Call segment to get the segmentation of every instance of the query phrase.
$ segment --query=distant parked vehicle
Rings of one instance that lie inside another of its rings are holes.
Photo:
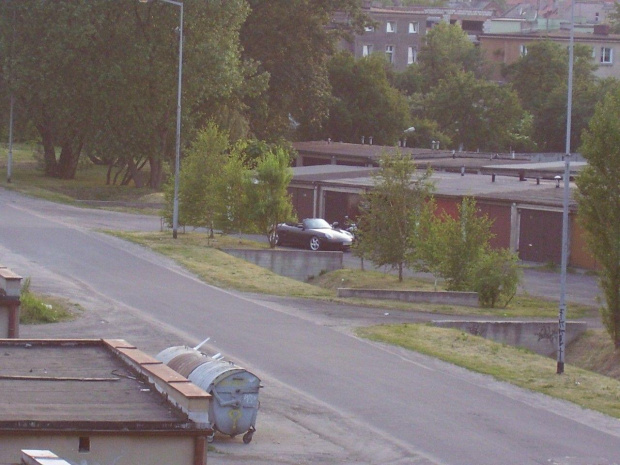
[[[299,223],[282,223],[277,226],[276,231],[276,245],[287,245],[295,247],[308,248],[313,251],[324,250],[340,250],[345,251],[350,249],[353,239],[353,235],[348,231],[339,228],[335,228],[322,218],[308,218]]]
[[[357,226],[357,224],[352,222],[348,221],[348,217],[344,217],[346,221],[344,226],[339,224],[341,223],[337,222],[332,223],[332,228],[340,231],[347,232],[352,235],[353,239],[354,242],[356,238]]]

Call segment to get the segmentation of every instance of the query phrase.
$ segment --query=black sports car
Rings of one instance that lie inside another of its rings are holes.
[[[328,222],[323,219],[317,218],[308,218],[297,224],[285,223],[279,224],[276,229],[276,244],[293,246],[297,247],[308,248],[314,251],[331,249],[344,251],[349,249],[353,241],[353,235],[348,231],[333,227]]]

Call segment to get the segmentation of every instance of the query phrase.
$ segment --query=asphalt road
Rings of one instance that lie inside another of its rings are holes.
[[[539,464],[574,465],[608,465],[620,463],[620,421],[599,414],[509,386],[418,354],[357,339],[343,322],[338,305],[332,308],[333,317],[323,311],[318,317],[310,303],[235,293],[205,285],[173,263],[142,248],[90,230],[144,221],[144,228],[159,229],[159,220],[71,208],[28,199],[0,189],[0,262],[19,273],[40,280],[71,285],[76,295],[108,302],[111,308],[120,308],[137,319],[167,328],[189,341],[199,341],[208,335],[212,337],[209,347],[247,367],[263,379],[292,393],[278,407],[294,417],[295,395],[323,407],[326,428],[341,421],[350,435],[360,433],[360,463],[480,465],[530,465]],[[140,335],[140,324],[134,320],[134,333]]]

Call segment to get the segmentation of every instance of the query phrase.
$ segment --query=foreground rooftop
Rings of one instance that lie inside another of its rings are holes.
[[[155,359],[143,353],[124,340],[34,340],[0,339],[0,390],[2,394],[0,405],[0,431],[39,430],[51,431],[85,429],[92,431],[147,431],[205,430],[205,423],[192,420],[205,420],[210,396],[205,392]]]

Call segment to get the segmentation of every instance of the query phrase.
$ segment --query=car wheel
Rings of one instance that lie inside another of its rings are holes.
[[[314,236],[310,239],[309,244],[309,248],[314,251],[318,251],[320,248],[320,242],[318,237]]]

